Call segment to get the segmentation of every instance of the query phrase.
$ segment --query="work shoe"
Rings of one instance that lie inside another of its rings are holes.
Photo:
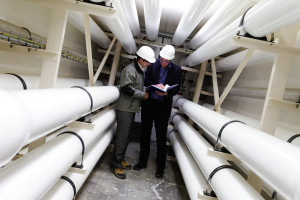
[[[147,164],[146,164],[142,162],[138,162],[137,164],[133,166],[133,169],[136,170],[140,170],[144,168],[147,168]]]
[[[126,177],[126,173],[122,170],[124,169],[119,168],[115,168],[111,167],[111,171],[113,172],[115,176],[121,179],[125,179]]]
[[[160,178],[162,178],[164,173],[164,169],[163,168],[159,168],[156,170],[155,177]]]
[[[122,169],[131,170],[132,169],[132,165],[128,163],[125,162],[127,161],[122,161]]]

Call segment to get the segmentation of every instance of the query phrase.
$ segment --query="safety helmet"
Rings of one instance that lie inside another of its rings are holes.
[[[151,63],[157,62],[156,61],[154,52],[150,47],[146,46],[142,46],[136,53],[138,56],[146,60]]]
[[[175,56],[175,48],[171,45],[167,45],[165,46],[164,46],[160,52],[160,56],[168,60],[172,60]]]

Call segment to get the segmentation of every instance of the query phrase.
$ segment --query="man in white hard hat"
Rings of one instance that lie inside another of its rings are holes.
[[[117,124],[116,139],[115,137],[113,157],[111,169],[115,176],[121,179],[126,179],[126,174],[123,169],[130,169],[132,168],[131,164],[126,163],[124,159],[126,151],[128,144],[130,128],[133,122],[134,118],[136,112],[139,112],[141,100],[145,100],[149,98],[148,93],[143,91],[143,76],[146,69],[150,64],[155,62],[155,56],[154,52],[150,47],[146,46],[142,46],[136,53],[137,58],[133,62],[128,65],[121,71],[120,84],[120,96],[118,100],[116,106]]]
[[[175,51],[174,47],[170,45],[165,45],[160,52],[160,56],[155,63],[150,65],[147,70],[145,74],[145,86],[156,85],[157,87],[164,88],[166,84],[170,85],[178,85],[167,92],[149,91],[149,96],[148,100],[142,102],[141,118],[142,120],[142,129],[140,137],[140,149],[139,162],[132,168],[135,170],[140,170],[147,167],[147,165],[150,149],[150,143],[152,127],[153,121],[154,121],[156,133],[157,145],[157,154],[156,158],[157,168],[155,175],[158,179],[163,177],[166,161],[166,137],[168,122],[171,113],[172,105],[172,100],[173,96],[177,94],[180,88],[179,88],[181,81],[181,68],[170,61],[175,57]]]

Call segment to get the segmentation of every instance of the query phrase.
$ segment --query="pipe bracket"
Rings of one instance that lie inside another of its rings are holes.
[[[74,195],[73,199],[75,199],[76,193],[77,193],[75,184],[74,183],[71,179],[66,176],[61,176],[61,179],[66,180],[68,182],[69,182],[73,189]]]
[[[232,169],[236,171],[236,170],[233,166],[229,165],[222,165],[218,167],[213,170],[210,174],[208,178],[205,191],[203,191],[203,194],[206,195],[211,196],[212,192],[208,193],[207,189],[209,184],[209,183],[215,174],[219,171],[223,169]]]
[[[85,149],[85,145],[83,140],[76,132],[70,131],[66,131],[64,132],[63,132],[56,136],[60,136],[60,135],[68,133],[69,134],[75,135],[80,141],[82,145],[82,156],[81,165],[77,165],[76,161],[72,166],[72,167],[81,168],[82,170],[83,166],[83,160]]]
[[[11,75],[12,75],[18,78],[21,82],[23,86],[23,89],[26,90],[27,90],[27,86],[26,83],[22,77],[16,74],[10,73],[5,73]]]
[[[93,105],[93,100],[92,96],[89,91],[84,88],[85,87],[77,86],[73,86],[70,88],[79,88],[85,91],[88,95],[90,99],[91,103],[90,110],[90,114],[89,114],[91,118],[92,113]],[[91,119],[90,117],[88,121],[87,122],[87,123],[91,123]]]
[[[235,122],[239,122],[245,124],[244,122],[237,120],[233,120],[231,121],[230,121],[224,124],[221,128],[218,134],[218,136],[215,144],[213,149],[216,151],[219,151],[218,144],[218,143],[221,138],[222,133],[225,127],[229,125],[230,124],[234,123]]]

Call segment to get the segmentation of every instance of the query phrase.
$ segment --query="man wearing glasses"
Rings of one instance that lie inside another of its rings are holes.
[[[172,105],[172,99],[174,95],[176,95],[180,88],[179,88],[181,80],[181,68],[170,61],[175,57],[175,48],[171,45],[165,45],[160,52],[160,56],[155,63],[151,64],[148,68],[145,74],[144,86],[156,85],[164,90],[165,84],[172,85],[178,84],[178,86],[166,92],[161,92],[157,91],[153,92],[149,91],[149,96],[148,100],[142,102],[141,118],[142,122],[142,129],[140,137],[140,149],[139,162],[132,168],[135,170],[140,170],[147,167],[147,163],[149,155],[150,149],[150,143],[153,120],[155,127],[156,132],[157,148],[157,153],[156,158],[157,168],[155,176],[158,178],[162,178],[163,177],[166,161],[166,137],[168,122],[171,113]]]
[[[137,58],[123,69],[122,68],[120,79],[120,96],[117,102],[116,106],[117,124],[116,137],[114,143],[114,147],[113,158],[112,162],[111,169],[115,176],[121,179],[126,179],[126,174],[123,169],[128,169],[128,170],[132,168],[131,164],[127,163],[124,159],[126,151],[128,144],[130,128],[135,116],[135,112],[139,112],[141,100],[149,99],[148,93],[143,91],[143,76],[146,69],[150,64],[155,62],[155,56],[154,52],[150,47],[146,46],[142,46],[136,53]]]

